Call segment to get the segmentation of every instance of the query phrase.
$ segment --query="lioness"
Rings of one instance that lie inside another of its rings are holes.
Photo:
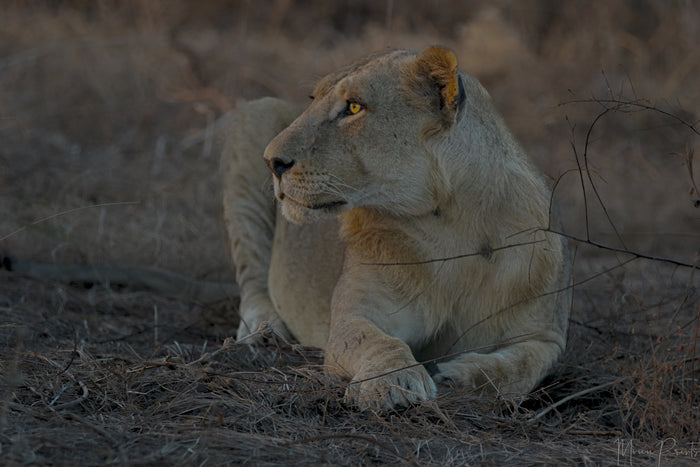
[[[570,295],[567,291],[570,271],[563,239],[544,230],[549,224],[550,191],[493,106],[490,97],[476,79],[458,70],[455,54],[444,47],[431,47],[420,54],[402,50],[370,56],[323,78],[314,89],[311,105],[302,113],[285,101],[268,98],[248,103],[238,109],[223,157],[224,220],[241,295],[239,341],[266,322],[283,334],[287,330],[302,344],[324,348],[328,373],[351,380],[345,398],[362,409],[388,410],[436,396],[436,381],[450,380],[472,388],[505,394],[529,393],[551,368],[565,347]],[[420,362],[431,362],[432,376]]]

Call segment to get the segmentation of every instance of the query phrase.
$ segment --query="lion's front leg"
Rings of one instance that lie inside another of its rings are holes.
[[[345,401],[364,410],[390,410],[394,408],[404,408],[419,402],[436,396],[436,385],[424,367],[417,363],[408,345],[401,340],[386,334],[370,321],[360,316],[338,318],[332,325],[325,360],[329,373],[351,380],[345,394]]]
[[[480,393],[493,394],[500,394],[504,396],[524,395],[532,391],[548,372],[557,360],[561,352],[562,346],[559,342],[547,340],[529,340],[506,346],[494,352],[485,354],[470,352],[459,356],[451,360],[438,364],[438,372],[435,376],[436,381],[450,380],[476,390]]]
[[[231,121],[227,142],[221,159],[223,207],[223,219],[230,256],[233,261],[241,296],[240,313],[241,319],[237,335],[237,341],[255,342],[261,340],[260,335],[255,333],[261,326],[267,325],[283,336],[288,337],[288,331],[277,313],[269,295],[268,282],[276,214],[269,170],[265,166],[263,155],[266,145],[298,115],[298,110],[292,105],[276,99],[266,98],[240,105]]]

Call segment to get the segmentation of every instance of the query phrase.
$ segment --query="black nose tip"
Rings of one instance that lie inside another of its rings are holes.
[[[266,164],[275,175],[279,178],[286,172],[294,166],[295,162],[296,161],[292,160],[287,162],[280,158],[275,158],[271,159],[266,159]]]

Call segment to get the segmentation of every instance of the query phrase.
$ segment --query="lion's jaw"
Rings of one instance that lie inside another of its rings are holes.
[[[274,177],[274,185],[275,195],[280,202],[282,213],[287,219],[294,223],[303,224],[315,222],[338,215],[350,209],[352,205],[344,195],[335,188],[331,175],[323,176],[301,172],[287,175],[282,178]]]

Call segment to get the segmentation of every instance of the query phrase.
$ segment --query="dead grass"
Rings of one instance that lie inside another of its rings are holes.
[[[565,173],[557,188],[565,232],[611,245],[697,265],[700,219],[691,177],[700,178],[686,162],[698,143],[698,133],[658,111],[629,106],[607,111],[601,100],[641,102],[697,125],[700,102],[699,72],[700,12],[691,2],[451,2],[322,2],[317,0],[196,3],[181,1],[9,1],[0,18],[0,253],[45,261],[134,264],[162,267],[194,277],[231,280],[219,233],[218,124],[240,100],[275,94],[303,104],[315,78],[368,52],[389,47],[421,48],[437,42],[455,49],[464,68],[483,80],[513,130],[546,173],[554,179]],[[617,465],[698,463],[700,422],[698,376],[699,275],[687,268],[639,259],[573,242],[576,258],[574,298],[568,351],[558,368],[533,396],[517,404],[476,399],[456,388],[442,387],[438,400],[386,417],[356,412],[342,405],[343,383],[325,377],[320,352],[275,341],[264,347],[236,346],[225,340],[237,328],[236,303],[199,304],[170,299],[145,291],[36,282],[0,271],[0,464],[341,464],[493,465],[552,464]],[[617,237],[592,189],[594,184],[622,240]],[[589,167],[582,182],[576,170],[575,153]]]

